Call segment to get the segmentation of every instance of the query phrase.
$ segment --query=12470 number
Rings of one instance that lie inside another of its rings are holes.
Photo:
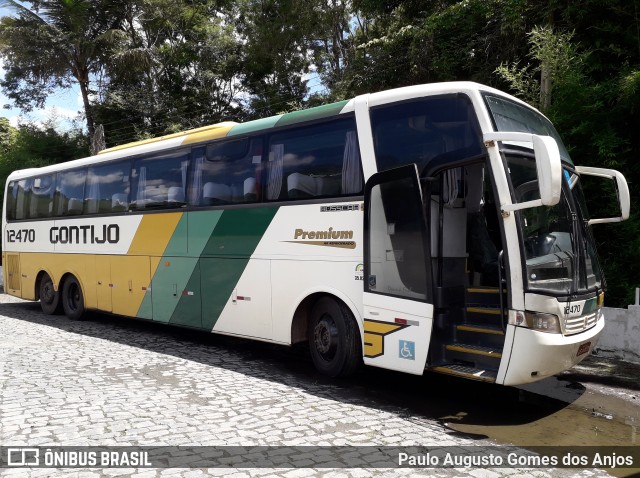
[[[7,242],[35,242],[35,229],[27,229],[9,230],[6,231],[7,235]]]

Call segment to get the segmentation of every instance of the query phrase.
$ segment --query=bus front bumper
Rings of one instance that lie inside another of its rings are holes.
[[[541,332],[526,328],[509,325],[509,327],[514,327],[514,338],[509,362],[503,384],[508,385],[518,385],[537,381],[568,369],[580,362],[593,351],[604,328],[604,320],[601,319],[590,329],[580,333],[568,336]]]

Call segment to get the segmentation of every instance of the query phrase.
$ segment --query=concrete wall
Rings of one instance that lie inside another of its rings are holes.
[[[640,305],[630,305],[627,309],[609,308],[605,307],[604,311],[605,317],[605,327],[603,332],[596,347],[597,353],[605,356],[614,357],[631,362],[640,363]]]

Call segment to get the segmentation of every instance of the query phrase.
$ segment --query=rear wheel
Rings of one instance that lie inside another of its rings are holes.
[[[313,307],[311,320],[309,326],[309,339],[311,356],[315,366],[319,372],[332,377],[349,376],[356,371],[362,360],[361,345],[360,338],[355,320],[349,309],[343,304],[329,297],[323,297]]]
[[[62,300],[64,311],[67,317],[74,320],[79,320],[83,318],[85,311],[83,293],[80,285],[78,281],[75,277],[71,276],[65,280],[62,292]]]
[[[48,274],[45,273],[41,278],[39,285],[39,295],[41,308],[44,313],[48,315],[59,313],[61,308],[59,291],[56,291],[52,280]]]

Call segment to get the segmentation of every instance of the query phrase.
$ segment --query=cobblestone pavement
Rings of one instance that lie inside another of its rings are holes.
[[[269,355],[281,353],[274,346],[168,328],[163,326],[96,314],[78,323],[61,316],[45,317],[36,303],[24,302],[2,294],[0,300],[0,442],[3,446],[194,445],[323,445],[397,445],[441,446],[492,445],[488,440],[474,439],[447,429],[436,420],[412,416],[399,402],[397,406],[381,405],[364,390],[354,390],[318,376],[305,361],[305,373],[297,373],[282,361],[272,361]],[[486,469],[325,469],[321,468],[269,469],[141,469],[90,469],[8,469],[1,471],[4,476],[183,476],[188,478],[208,475],[242,477],[265,476],[304,477],[382,476],[495,477],[608,476],[605,472],[576,470]]]

